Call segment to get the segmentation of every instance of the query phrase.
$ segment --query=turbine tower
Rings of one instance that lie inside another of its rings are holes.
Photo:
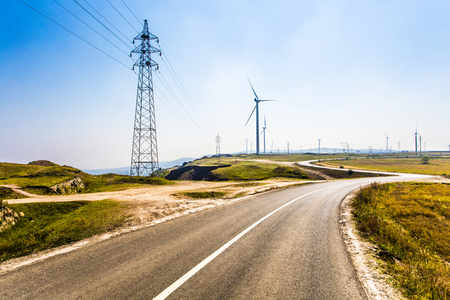
[[[318,142],[319,146],[318,150],[318,154],[320,157],[320,148],[321,140],[324,138],[322,137],[323,138],[318,138]]]
[[[151,45],[152,40],[158,40],[158,38],[149,32],[147,19],[144,23],[143,31],[133,39],[133,43],[137,40],[142,42],[131,52],[130,56],[134,53],[139,54],[138,60],[134,63],[133,67],[139,67],[134,128],[130,176],[148,176],[153,174],[159,167],[157,144],[155,114],[152,73],[152,68],[158,69],[157,63],[151,59],[151,53],[159,53],[161,56],[161,50]]]
[[[385,131],[386,141],[386,152],[389,153],[389,147],[388,144],[389,146],[388,141],[389,137],[387,135]]]
[[[267,127],[266,126],[266,117],[264,114],[264,126],[262,127],[263,129],[262,133],[263,135],[264,151],[265,154],[266,152],[266,143],[265,132]]]
[[[248,77],[248,80],[255,96],[254,100],[256,103],[256,104],[249,117],[245,125],[247,125],[251,117],[255,111],[256,109],[256,154],[259,155],[259,145],[260,147],[259,138],[259,102],[270,101],[276,101],[274,100],[260,100],[257,95],[249,79]]]

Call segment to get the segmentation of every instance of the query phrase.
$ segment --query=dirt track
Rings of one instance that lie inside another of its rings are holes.
[[[44,196],[28,194],[30,198],[7,200],[9,204],[22,203],[46,202],[89,201],[96,201],[105,199],[116,200],[124,203],[128,206],[130,217],[126,225],[137,225],[152,222],[158,219],[170,216],[176,217],[183,214],[221,205],[237,200],[242,197],[278,188],[311,182],[303,180],[291,180],[274,179],[265,181],[233,182],[184,181],[179,181],[174,185],[150,186],[127,189],[122,191],[81,194],[54,196]],[[181,194],[181,193],[191,191],[203,191],[206,190],[223,191],[227,192],[226,196],[221,198],[197,199],[192,199]]]

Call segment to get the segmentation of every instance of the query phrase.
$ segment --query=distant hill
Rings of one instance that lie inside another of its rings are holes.
[[[130,168],[129,166],[127,167],[116,168],[106,169],[100,169],[82,170],[85,172],[92,175],[98,175],[112,173],[122,175],[130,175]],[[185,158],[180,158],[176,160],[170,161],[163,161],[159,163],[161,168],[165,169],[173,167],[178,165],[180,166],[185,162],[186,162],[194,160],[194,158],[188,157],[183,157]]]

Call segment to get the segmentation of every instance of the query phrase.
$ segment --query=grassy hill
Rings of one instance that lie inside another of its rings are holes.
[[[125,175],[110,174],[98,175],[98,176],[85,173],[78,169],[68,166],[63,166],[46,161],[36,161],[28,164],[0,163],[0,185],[17,185],[27,192],[44,195],[49,194],[55,194],[50,188],[57,184],[63,183],[71,179],[78,177],[82,180],[85,188],[77,191],[83,193],[106,191],[119,190],[144,184],[159,185],[173,183],[165,179],[156,177],[132,177]]]

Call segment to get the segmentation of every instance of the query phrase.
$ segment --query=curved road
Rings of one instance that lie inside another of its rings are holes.
[[[0,276],[0,299],[154,299],[256,299],[367,299],[358,281],[338,228],[339,208],[342,199],[352,190],[375,181],[382,182],[417,179],[425,177],[418,175],[405,175],[401,177],[383,177],[336,181],[301,186],[262,194],[243,201],[172,220],[149,228],[126,234],[24,267]]]

